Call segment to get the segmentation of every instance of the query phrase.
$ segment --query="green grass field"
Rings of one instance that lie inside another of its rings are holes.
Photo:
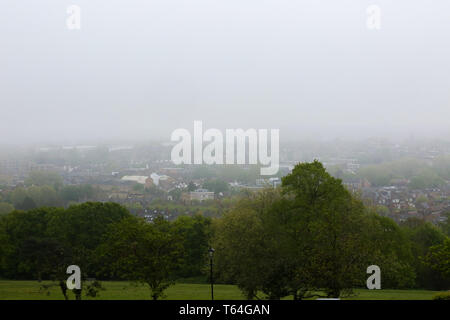
[[[12,281],[0,280],[0,300],[61,300],[63,297],[58,286],[51,287],[49,294],[40,291],[40,284],[36,281]],[[145,300],[150,299],[149,291],[148,287],[140,285],[134,285],[128,282],[116,282],[106,281],[101,283],[106,290],[100,292],[100,296],[95,299],[102,300]],[[344,299],[385,300],[430,300],[437,291],[415,290],[372,290],[356,289],[355,295]],[[166,299],[173,300],[210,300],[210,286],[206,284],[182,283],[177,283],[166,290]],[[232,300],[245,299],[236,286],[232,285],[219,285],[214,286],[215,299],[220,300]],[[70,291],[69,295],[71,299],[75,299]],[[83,299],[94,299],[87,297],[83,296]],[[49,285],[52,282],[42,282]]]

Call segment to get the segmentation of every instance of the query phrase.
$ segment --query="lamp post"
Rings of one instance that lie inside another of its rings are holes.
[[[211,291],[211,300],[214,300],[213,282],[213,255],[215,250],[212,248],[211,247],[208,251],[210,260],[210,273]]]

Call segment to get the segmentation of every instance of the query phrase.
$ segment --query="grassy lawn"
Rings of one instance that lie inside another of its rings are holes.
[[[12,281],[0,280],[0,300],[57,300],[64,299],[58,286],[51,287],[49,296],[39,290],[40,284],[36,281]],[[100,296],[94,299],[107,300],[139,300],[150,299],[149,290],[146,286],[129,284],[129,282],[106,281],[102,283],[106,290],[100,292]],[[355,295],[345,299],[387,300],[426,300],[432,298],[436,291],[416,290],[375,290],[355,289]],[[210,300],[210,286],[207,284],[179,283],[170,287],[166,291],[166,299],[175,300]],[[214,291],[215,299],[221,300],[245,299],[235,285],[214,285]],[[74,299],[74,296],[69,292],[70,299]],[[83,296],[83,300],[88,298]],[[51,282],[42,282],[48,284]]]
[[[345,299],[358,300],[429,300],[440,291],[418,290],[393,290],[391,289],[381,290],[355,289],[355,295]]]

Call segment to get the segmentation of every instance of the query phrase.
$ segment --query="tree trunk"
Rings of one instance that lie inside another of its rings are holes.
[[[59,285],[61,289],[63,295],[65,299],[65,300],[69,300],[68,296],[67,295],[67,287],[65,282],[61,280],[59,283]]]

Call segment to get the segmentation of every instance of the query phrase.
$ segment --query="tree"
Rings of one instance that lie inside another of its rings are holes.
[[[282,191],[271,188],[241,201],[219,221],[215,222],[215,234],[214,239],[219,275],[224,279],[236,283],[249,298],[255,298],[258,291],[262,291],[269,299],[277,299],[292,294],[295,300],[315,296],[317,291],[323,291],[326,296],[337,297],[343,292],[362,282],[362,276],[367,266],[368,254],[366,239],[361,236],[367,228],[367,223],[363,205],[346,190],[339,179],[335,179],[326,172],[321,163],[316,161],[312,163],[302,163],[297,165],[289,176],[282,178]]]
[[[180,262],[182,255],[182,250],[180,238],[172,230],[170,223],[159,218],[152,224],[147,223],[143,220],[134,217],[130,217],[111,226],[105,241],[99,248],[98,252],[101,259],[106,262],[107,268],[112,276],[116,276],[124,279],[131,280],[147,284],[149,286],[152,300],[156,300],[162,297],[165,291],[173,282],[173,274]]]
[[[437,173],[430,168],[425,168],[417,175],[412,178],[410,183],[409,186],[411,189],[423,189],[427,188],[438,187],[444,184],[445,182]]]
[[[388,216],[390,212],[388,207],[387,207],[383,205],[377,205],[375,208],[377,214],[383,216]]]
[[[70,254],[71,264],[78,265],[81,269],[84,277],[95,276],[103,263],[96,257],[96,249],[102,242],[107,232],[110,225],[120,221],[130,216],[130,214],[127,209],[115,203],[86,202],[78,205],[73,205],[66,209],[63,214],[54,215],[49,222],[48,233],[54,238],[64,245],[65,248],[70,248]]]
[[[211,219],[198,215],[192,217],[188,216],[181,216],[176,219],[173,224],[174,232],[181,236],[183,245],[183,260],[177,273],[182,277],[192,277],[201,275],[203,273],[207,260],[206,256],[210,245],[210,231]]]
[[[7,214],[13,211],[14,211],[14,206],[11,205],[11,204],[4,202],[0,202],[0,215],[2,215]]]
[[[110,224],[115,223],[131,215],[126,209],[117,204],[111,203],[84,203],[86,204],[72,206],[66,210],[62,208],[42,208],[25,211],[15,211],[0,218],[0,274],[6,278],[15,279],[49,279],[57,282],[65,298],[68,300],[66,282],[67,277],[66,270],[67,266],[75,264],[81,267],[83,279],[96,274],[104,263],[96,257],[96,250],[102,241]],[[81,290],[74,292],[79,300],[81,297]]]
[[[9,196],[9,199],[13,206],[17,208],[18,206],[22,205],[23,202],[27,196],[27,194],[26,189],[22,188],[18,188],[14,189]]]
[[[195,184],[191,181],[190,183],[189,181],[188,188],[187,186],[188,191],[195,191],[196,189],[197,188]]]
[[[59,197],[57,193],[53,187],[46,185],[41,186],[32,186],[26,189],[27,195],[36,203],[36,207],[51,206],[57,206],[61,204]]]
[[[233,210],[224,215],[222,219],[214,220],[214,233],[215,237],[213,243],[215,250],[216,277],[227,283],[235,283],[248,299],[252,299],[257,298],[258,291],[262,289],[264,282],[264,271],[269,269],[268,261],[263,260],[267,256],[266,245],[271,245],[270,241],[264,241],[264,236],[262,222],[256,211],[241,204]],[[270,289],[266,288],[265,294],[270,295]]]
[[[132,188],[134,192],[144,192],[145,188],[146,187],[142,184],[137,183],[135,184],[134,184]]]
[[[427,256],[431,247],[443,244],[446,238],[442,231],[438,228],[429,223],[419,219],[409,219],[401,226],[409,239],[411,245],[411,249],[413,257],[417,257],[412,262],[412,266],[414,267],[416,275],[416,285],[420,288],[435,290],[447,289],[450,284],[448,280],[444,279],[440,274],[436,272],[428,265],[423,263],[423,258]]]
[[[291,174],[282,179],[283,192],[292,198],[292,207],[291,211],[294,215],[295,225],[300,227],[296,231],[300,232],[304,240],[304,247],[303,251],[308,253],[304,261],[300,263],[299,275],[306,271],[310,276],[310,287],[323,288],[329,297],[338,297],[343,290],[350,290],[360,279],[361,270],[365,267],[366,256],[365,243],[361,238],[364,225],[364,208],[360,200],[354,199],[342,184],[341,180],[335,178],[328,174],[320,162],[315,161],[311,163],[301,163],[295,166]]]
[[[444,217],[446,218],[444,222],[439,223],[439,226],[444,233],[445,234],[449,237],[450,237],[450,211],[446,211],[448,212],[444,213]]]
[[[50,186],[57,190],[63,185],[63,181],[61,176],[58,173],[50,171],[32,171],[29,175],[27,179],[25,181],[25,185],[30,186],[43,186],[45,185]]]
[[[203,185],[204,188],[212,191],[217,194],[222,192],[223,193],[227,191],[228,191],[228,185],[225,181],[218,179],[210,179],[212,180],[207,180]]]
[[[89,199],[92,200],[95,195],[96,191],[92,186],[93,185],[69,185],[62,187],[59,191],[59,196],[65,205],[66,204],[72,202],[85,201]]]
[[[24,210],[25,211],[33,209],[37,207],[36,203],[35,203],[31,197],[27,196],[26,196],[21,204],[17,205],[16,208],[20,210]]]
[[[423,258],[424,264],[431,268],[433,270],[439,273],[443,279],[445,279],[447,283],[450,283],[450,238],[447,237],[443,243],[441,244],[430,247],[425,257]]]
[[[361,178],[365,178],[369,181],[371,185],[378,186],[384,186],[389,184],[390,180],[394,177],[393,173],[389,169],[384,166],[378,165],[372,165],[361,168],[358,173],[358,174]]]
[[[60,213],[63,209],[42,208],[28,211],[15,211],[3,217],[0,227],[0,234],[4,236],[4,241],[0,244],[3,248],[4,255],[1,267],[3,273],[6,277],[16,279],[27,279],[31,278],[42,279],[49,278],[58,245],[58,241],[47,234],[47,227],[52,215]]]
[[[60,198],[58,194],[53,187],[46,185],[40,186],[34,185],[27,188],[18,188],[14,190],[11,194],[9,198],[11,203],[18,209],[23,210],[28,210],[39,207],[48,206],[58,206],[63,203],[61,203]]]
[[[175,188],[173,189],[168,192],[169,196],[171,196],[173,200],[178,201],[181,199],[182,193],[181,189],[177,188]]]
[[[416,274],[413,265],[414,258],[412,252],[411,244],[405,231],[398,226],[391,218],[384,217],[370,211],[367,220],[367,226],[364,235],[369,247],[370,256],[368,256],[367,265],[378,265],[382,271],[382,284],[383,288],[411,288],[415,287],[415,280]]]
[[[63,294],[67,300],[65,278],[67,278],[66,269],[68,265],[76,265],[80,266],[82,279],[101,275],[99,271],[102,267],[104,263],[97,255],[97,250],[106,235],[109,226],[131,216],[127,209],[115,203],[107,203],[87,202],[79,205],[73,205],[58,214],[53,214],[48,224],[48,233],[52,238],[57,240],[60,246],[58,251],[59,255],[54,263],[52,279],[58,282]],[[83,287],[79,290],[74,290],[77,299],[81,299]],[[87,294],[93,293],[91,289]]]

